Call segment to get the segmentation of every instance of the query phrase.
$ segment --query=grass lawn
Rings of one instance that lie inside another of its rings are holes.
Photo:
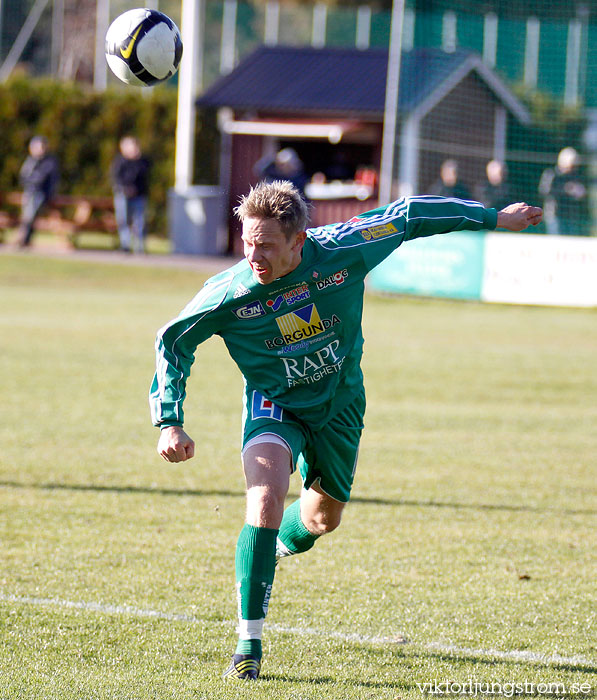
[[[268,698],[360,700],[415,698],[434,693],[422,684],[452,682],[450,695],[467,684],[481,694],[493,684],[493,695],[595,696],[597,685],[596,601],[597,319],[596,311],[515,307],[367,296],[365,307],[365,373],[369,407],[352,501],[337,532],[319,541],[311,552],[279,565],[265,635],[262,680],[250,687],[221,682],[220,675],[235,644],[234,545],[243,521],[243,480],[239,460],[241,377],[217,337],[200,347],[186,402],[187,429],[200,446],[193,462],[170,466],[156,454],[157,431],[150,425],[146,393],[154,370],[153,344],[156,329],[173,317],[196,292],[205,277],[191,270],[116,265],[6,254],[0,256],[2,399],[0,403],[0,699],[110,700]],[[296,475],[291,493],[300,492]]]

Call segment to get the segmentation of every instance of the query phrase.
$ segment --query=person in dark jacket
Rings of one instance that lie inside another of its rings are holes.
[[[291,148],[284,148],[276,153],[273,158],[267,155],[260,159],[254,166],[254,170],[260,179],[266,183],[271,183],[275,181],[289,181],[298,189],[303,199],[306,199],[305,192],[305,187],[309,181],[309,177],[305,172],[303,164],[295,150]]]
[[[542,175],[539,186],[539,192],[543,195],[546,218],[547,232],[551,234],[570,235],[590,235],[590,220],[587,183],[580,167],[580,158],[578,153],[573,147],[566,147],[559,152],[556,167],[545,171]]]
[[[143,252],[145,247],[146,223],[146,211],[149,188],[150,161],[142,154],[140,146],[136,138],[132,136],[124,136],[119,143],[119,152],[112,165],[112,177],[115,211],[120,241],[120,247],[123,251],[131,252],[133,246],[136,252]]]
[[[486,166],[486,173],[487,179],[482,189],[480,200],[487,208],[494,208],[499,211],[512,202],[516,201],[512,186],[508,182],[507,166],[504,163],[496,159],[491,159]]]
[[[432,185],[430,194],[451,198],[466,200],[470,200],[471,196],[468,188],[465,183],[460,180],[459,175],[458,163],[452,159],[448,159],[442,163],[440,171],[440,179]]]
[[[48,152],[48,145],[45,137],[37,135],[32,138],[29,143],[29,154],[21,168],[19,176],[23,191],[22,209],[18,243],[22,248],[30,245],[34,230],[35,221],[42,208],[53,196],[59,179],[59,165],[56,157]]]

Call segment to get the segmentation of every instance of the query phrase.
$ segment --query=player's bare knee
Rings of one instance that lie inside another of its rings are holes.
[[[313,534],[319,536],[328,534],[336,529],[340,525],[342,512],[333,512],[319,511],[310,515],[307,522],[304,522],[305,527]]]
[[[247,522],[252,525],[259,527],[268,527],[277,528],[281,521],[283,513],[285,500],[285,491],[268,486],[263,485],[251,487],[247,491]]]
[[[284,508],[285,494],[284,490],[279,490],[266,485],[250,487],[247,492],[247,505],[262,511],[266,511],[278,508]]]

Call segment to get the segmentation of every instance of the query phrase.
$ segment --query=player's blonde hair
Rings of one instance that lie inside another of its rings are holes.
[[[251,189],[249,193],[241,197],[239,205],[233,210],[241,222],[248,218],[267,219],[273,219],[277,221],[281,230],[288,238],[294,234],[305,230],[309,221],[309,207],[296,187],[289,181],[277,180],[271,183],[260,183]]]

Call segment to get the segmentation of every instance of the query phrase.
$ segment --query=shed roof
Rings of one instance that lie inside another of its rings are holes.
[[[213,83],[197,101],[198,106],[229,107],[239,110],[263,110],[290,114],[340,114],[346,117],[362,117],[381,118],[384,111],[388,51],[384,49],[321,48],[280,46],[272,47],[262,46],[242,60],[232,72]],[[434,94],[445,94],[445,86],[455,84],[471,71],[476,71],[498,98],[522,121],[528,121],[528,114],[511,92],[491,70],[472,52],[461,50],[448,53],[435,48],[420,48],[402,54],[399,109],[403,113],[409,113],[425,106],[430,109],[437,101],[433,99]]]

